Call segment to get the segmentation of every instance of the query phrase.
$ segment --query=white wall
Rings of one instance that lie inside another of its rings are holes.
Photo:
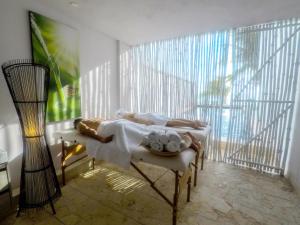
[[[295,112],[292,126],[291,143],[288,159],[287,164],[287,170],[286,175],[291,182],[296,191],[300,194],[300,76],[298,79],[298,83],[297,94],[295,104]]]
[[[82,79],[86,78],[91,72],[100,67],[107,62],[109,62],[109,77],[108,81],[110,86],[109,92],[110,98],[109,109],[105,109],[109,113],[115,111],[118,107],[117,95],[115,94],[117,89],[116,85],[117,77],[116,71],[117,57],[117,41],[110,37],[78,23],[70,18],[65,14],[53,9],[47,7],[38,1],[30,0],[1,0],[0,5],[0,65],[9,59],[31,58],[30,38],[28,16],[27,12],[30,10],[40,13],[51,18],[69,25],[79,30],[80,38],[80,68]],[[20,174],[22,147],[21,133],[18,118],[1,70],[0,78],[0,148],[8,150],[10,162],[9,163],[9,169],[13,188],[18,187]],[[67,122],[48,125],[48,137],[51,145],[53,144],[52,133],[56,128],[69,127],[73,123]],[[59,153],[60,149],[55,145],[51,147],[51,152],[53,156],[56,167],[59,165]],[[86,113],[88,106],[82,101],[82,109],[84,116],[88,116]],[[87,88],[83,90],[84,93],[89,88]],[[5,124],[3,128],[1,124]],[[102,108],[107,106],[102,105]]]

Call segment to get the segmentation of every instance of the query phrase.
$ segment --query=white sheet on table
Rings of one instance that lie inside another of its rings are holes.
[[[141,124],[136,123],[123,119],[118,119],[120,120],[102,122],[98,129],[98,134],[103,136],[107,136],[114,135],[113,141],[105,144],[93,139],[89,139],[86,144],[87,150],[88,155],[95,158],[99,160],[104,160],[121,166],[125,168],[130,168],[130,161],[132,157],[132,152],[138,150],[144,138],[148,134],[153,131],[158,131],[174,129],[168,127],[156,125],[148,126]],[[182,132],[185,130],[183,128],[178,130],[178,132]],[[198,132],[200,131],[195,130],[191,133]]]
[[[131,156],[132,151],[136,150],[142,142],[144,137],[150,133],[155,128],[149,128],[151,127],[142,124],[138,124],[124,119],[112,121],[106,121],[101,124],[98,129],[98,134],[102,136],[106,136],[115,135],[112,141],[105,144],[95,140],[89,140],[87,143],[87,152],[90,156],[95,158],[99,160],[103,160],[114,163],[123,167],[129,168],[130,164]],[[156,127],[155,129],[161,129],[160,127]]]

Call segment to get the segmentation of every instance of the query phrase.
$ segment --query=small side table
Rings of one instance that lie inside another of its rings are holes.
[[[7,164],[8,166],[8,161],[7,152],[0,150],[0,173],[2,172],[6,172],[7,183],[8,184],[1,189],[0,190],[0,195],[7,193],[9,194],[10,200],[10,204],[12,207],[12,195],[10,182],[9,178]]]

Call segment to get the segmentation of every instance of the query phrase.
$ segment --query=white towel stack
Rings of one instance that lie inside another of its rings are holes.
[[[175,131],[171,130],[166,131],[152,131],[149,135],[145,137],[142,144],[149,147],[154,150],[159,151],[168,150],[166,151],[173,152],[177,152],[181,150],[182,142],[181,136]]]

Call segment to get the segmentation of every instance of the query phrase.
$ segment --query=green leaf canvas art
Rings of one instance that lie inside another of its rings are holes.
[[[50,84],[48,96],[47,113],[47,122],[53,122],[71,119],[78,117],[81,115],[79,83],[80,82],[79,59],[79,38],[78,31],[75,29],[34,12],[29,12],[30,27],[31,33],[32,56],[35,63],[41,63],[49,66],[50,70]]]

